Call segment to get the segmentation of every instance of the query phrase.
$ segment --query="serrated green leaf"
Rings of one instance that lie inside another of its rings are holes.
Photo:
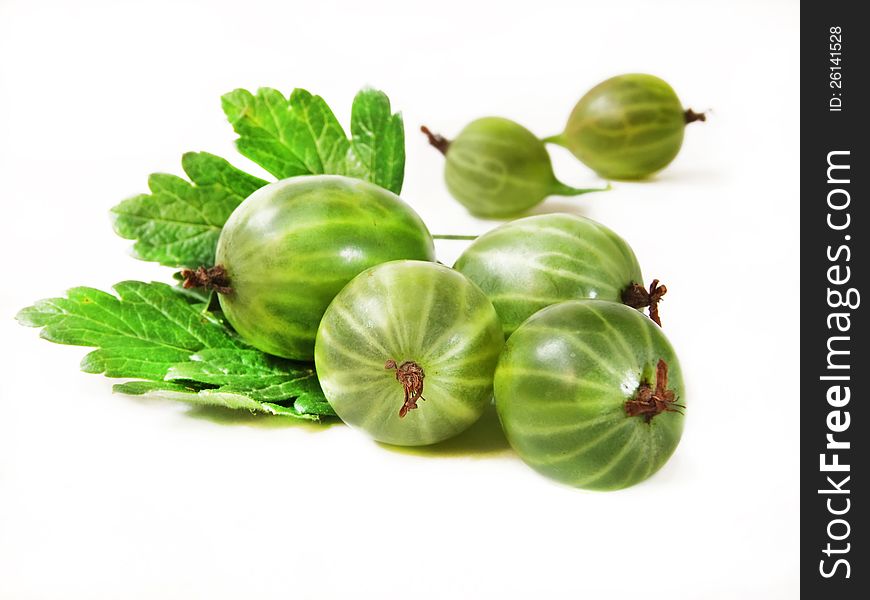
[[[69,290],[66,297],[43,300],[19,312],[16,319],[25,326],[42,327],[41,337],[57,343],[96,347],[81,362],[82,371],[110,376],[149,379],[121,384],[117,389],[126,393],[160,395],[190,402],[312,419],[335,415],[323,395],[311,364],[294,362],[270,356],[250,347],[229,331],[217,316],[205,310],[206,305],[194,301],[175,287],[164,284],[127,281],[114,286],[117,296],[91,288],[81,287]]]
[[[306,394],[298,397],[294,403],[294,408],[299,412],[305,414],[311,414],[325,416],[337,416],[330,404],[326,400],[319,388],[318,382],[318,394]]]
[[[245,350],[206,349],[191,356],[189,361],[177,364],[170,368],[166,376],[166,381],[191,380],[212,385],[219,386],[220,391],[233,392],[242,392],[254,400],[269,402],[279,402],[288,398],[308,396],[315,400],[324,400],[312,364],[299,363],[270,356],[255,350]]]
[[[53,342],[98,348],[83,358],[81,369],[90,373],[103,373],[110,377],[124,377],[162,380],[171,366],[189,359],[190,355],[207,348],[247,349],[246,345],[228,332],[217,319],[190,303],[168,284],[127,281],[114,286],[117,296],[88,287],[80,287],[69,290],[66,297],[43,300],[19,312],[16,318],[25,326],[42,327],[41,337]]]
[[[239,410],[245,410],[279,416],[286,416],[318,422],[321,418],[319,414],[302,412],[293,405],[285,406],[273,403],[257,401],[243,394],[231,393],[214,389],[199,390],[171,382],[139,381],[133,381],[112,386],[115,392],[131,395],[180,401],[201,406],[215,406]]]
[[[181,164],[190,181],[168,174],[151,174],[148,184],[152,194],[142,194],[125,200],[111,210],[115,231],[123,238],[134,240],[133,253],[138,258],[176,267],[213,266],[217,241],[222,227],[233,210],[249,195],[267,183],[237,169],[221,158],[204,152],[184,154]]]
[[[305,90],[298,88],[291,93],[289,100],[289,132],[291,143],[297,150],[310,173],[315,174],[350,174],[347,161],[350,144],[343,129],[327,104],[320,96],[314,96]]]
[[[301,136],[293,130],[298,126],[298,120],[294,118],[288,99],[279,91],[269,88],[260,88],[255,96],[245,89],[238,89],[226,94],[222,98],[222,107],[233,128],[240,136],[236,143],[240,153],[261,166],[278,179],[317,172],[311,170],[304,160],[304,149],[296,146]]]
[[[269,88],[260,88],[255,95],[246,90],[238,89],[222,96],[222,106],[229,121],[238,135],[237,146],[240,152],[278,178],[309,174],[333,174],[351,176],[370,181],[397,193],[401,191],[404,168],[404,136],[401,116],[390,112],[390,104],[386,95],[376,90],[362,90],[354,100],[351,124],[352,140],[348,140],[345,132],[323,99],[297,87],[287,99],[279,91]]]
[[[364,89],[357,94],[353,102],[351,119],[352,145],[353,152],[372,182],[398,194],[402,190],[405,164],[404,137],[403,121],[400,113],[392,114],[389,100],[385,93],[372,89]]]
[[[214,291],[198,287],[185,288],[183,285],[184,278],[178,280],[180,284],[173,286],[173,291],[177,294],[185,299],[188,303],[196,305],[202,311],[206,311],[211,304],[215,293]],[[180,276],[180,272],[173,274],[173,278],[176,278],[176,275]]]

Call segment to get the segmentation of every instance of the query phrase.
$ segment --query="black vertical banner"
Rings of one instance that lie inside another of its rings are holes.
[[[801,367],[801,586],[806,598],[870,598],[870,537],[867,527],[870,475],[866,467],[870,450],[870,413],[863,378],[870,375],[870,333],[867,328],[869,303],[867,238],[870,234],[870,164],[867,157],[870,152],[870,100],[864,80],[870,70],[867,53],[870,25],[858,14],[864,3],[817,2],[803,4],[801,32]]]

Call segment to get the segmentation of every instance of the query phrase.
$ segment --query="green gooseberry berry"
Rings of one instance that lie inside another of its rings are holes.
[[[540,309],[559,302],[587,298],[621,302],[638,309],[649,307],[652,319],[660,325],[657,303],[667,290],[655,280],[647,291],[642,285],[641,270],[633,250],[625,240],[604,225],[584,217],[561,213],[527,217],[506,223],[479,237],[467,247],[453,267],[476,283],[492,301],[500,317],[506,336],[510,336],[520,324]]]
[[[707,120],[705,114],[685,109],[671,86],[656,76],[645,74],[625,74],[608,79],[587,92],[574,107],[563,133],[543,140],[565,146],[581,161],[602,177],[615,180],[636,180],[645,178],[667,166],[677,155],[683,142],[685,126],[690,122]]]
[[[580,189],[571,187],[557,180],[545,144],[526,128],[511,120],[497,117],[486,117],[470,122],[453,141],[432,133],[426,126],[421,128],[431,144],[445,155],[445,181],[450,194],[476,216],[491,218],[511,217],[530,209],[552,195],[572,196],[610,188]]]
[[[224,226],[217,245],[215,267],[186,273],[188,279],[184,284],[201,285],[217,290],[221,308],[228,321],[246,342],[267,353],[296,360],[313,359],[316,331],[324,311],[337,293],[360,272],[383,262],[400,259],[435,260],[433,241],[424,223],[414,210],[393,193],[374,184],[356,179],[331,175],[289,177],[256,190],[237,207]]]
[[[527,464],[548,477],[575,487],[596,490],[612,490],[627,487],[644,480],[663,467],[676,448],[682,435],[686,397],[680,365],[675,352],[660,328],[636,311],[611,301],[579,300],[548,306],[531,317],[508,339],[496,370],[494,390],[497,411],[509,442]]]
[[[469,280],[458,272],[436,263],[416,261],[393,261],[373,267],[353,279],[335,298],[326,310],[318,330],[315,349],[315,366],[324,395],[339,417],[350,426],[364,431],[379,442],[408,446],[431,444],[447,439],[463,431],[478,419],[491,401],[494,372],[504,341],[496,311],[484,294]]]

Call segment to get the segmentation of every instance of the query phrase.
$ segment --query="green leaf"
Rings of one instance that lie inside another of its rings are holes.
[[[91,373],[103,373],[110,377],[124,377],[163,380],[171,366],[187,360],[194,353],[207,348],[245,349],[246,345],[228,332],[218,320],[189,302],[168,284],[127,281],[114,286],[117,296],[92,288],[80,287],[69,290],[66,297],[43,300],[19,312],[16,318],[25,326],[42,327],[41,337],[55,343],[97,347],[82,360],[82,370]]]
[[[364,172],[369,174],[369,180],[398,194],[402,190],[405,162],[403,121],[400,113],[391,113],[390,101],[385,93],[372,89],[364,89],[357,94],[352,105],[351,130],[353,137],[352,145],[353,153],[362,165]]]
[[[308,394],[298,397],[294,403],[294,408],[301,413],[326,416],[337,416],[330,404],[326,400],[321,391],[319,395],[315,394]]]
[[[292,93],[289,100],[289,109],[291,127],[289,131],[291,143],[299,150],[301,157],[309,172],[316,174],[350,174],[347,161],[350,145],[344,131],[325,101],[319,96],[314,96],[305,90],[297,88]]]
[[[131,381],[113,386],[114,392],[138,396],[158,398],[184,402],[202,406],[215,406],[239,410],[245,410],[279,416],[285,416],[314,421],[319,421],[321,417],[317,413],[299,410],[294,403],[288,406],[273,403],[257,401],[243,394],[231,393],[213,389],[198,390],[194,388],[171,382],[139,381]]]
[[[238,89],[222,96],[222,107],[233,128],[240,136],[236,143],[240,153],[261,166],[278,179],[321,172],[311,169],[311,164],[306,164],[305,157],[306,148],[296,146],[302,136],[297,130],[299,121],[292,112],[289,100],[279,91],[269,88],[260,88],[255,96],[245,89]]]
[[[352,108],[351,131],[354,139],[349,140],[333,113],[322,98],[297,87],[287,99],[279,91],[269,88],[260,88],[255,95],[246,90],[238,89],[222,96],[223,111],[239,137],[236,144],[240,152],[278,178],[309,174],[338,174],[365,179],[397,193],[401,191],[404,168],[404,136],[401,116],[390,112],[390,104],[386,95],[376,90],[362,90],[355,99]]]
[[[188,303],[197,305],[201,311],[205,311],[212,305],[216,295],[214,291],[199,287],[195,287],[185,288],[183,284],[186,278],[182,275],[183,271],[176,271],[172,276],[178,283],[172,288],[174,292],[184,298]]]
[[[189,361],[173,365],[165,377],[166,381],[191,380],[217,386],[221,392],[242,392],[254,400],[268,402],[280,402],[290,397],[301,398],[310,396],[312,400],[325,402],[312,365],[305,363],[298,363],[270,356],[256,350],[216,349],[206,349],[191,356]],[[334,414],[330,409],[329,414]]]
[[[91,288],[81,287],[69,290],[66,297],[43,300],[19,312],[17,318],[23,325],[42,328],[41,337],[57,343],[97,347],[81,361],[82,371],[110,376],[152,380],[130,382],[116,386],[116,390],[134,394],[160,395],[191,402],[313,419],[334,414],[324,397],[311,364],[294,362],[270,356],[250,347],[229,331],[217,316],[205,310],[206,305],[180,292],[179,288],[160,283],[125,281],[114,286],[117,296]]]
[[[134,256],[143,260],[155,261],[167,266],[213,266],[217,241],[221,230],[231,212],[248,196],[267,182],[238,170],[222,158],[204,152],[184,154],[181,164],[191,183],[172,174],[152,174],[147,181],[152,194],[142,194],[125,200],[111,210],[115,230],[121,237],[137,241],[133,247]]]

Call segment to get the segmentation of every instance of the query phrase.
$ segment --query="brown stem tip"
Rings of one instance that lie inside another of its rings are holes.
[[[649,382],[642,382],[638,388],[636,395],[625,403],[625,411],[628,416],[643,416],[645,422],[649,423],[653,417],[663,412],[675,412],[682,415],[685,406],[677,403],[674,391],[667,389],[668,365],[664,360],[660,359],[657,364],[655,389],[653,389]]]
[[[426,400],[422,397],[423,387],[423,382],[425,374],[422,368],[416,363],[412,361],[406,361],[398,365],[395,360],[391,359],[386,361],[384,369],[396,371],[396,379],[402,384],[404,392],[404,402],[398,413],[400,418],[404,418],[409,411],[418,408],[417,404],[417,400]]]
[[[690,108],[684,112],[685,123],[688,124],[698,121],[705,122],[707,118],[707,111],[697,113]]]
[[[420,131],[427,136],[429,143],[445,156],[450,145],[450,140],[438,134],[432,132],[425,126],[421,126]]]
[[[624,304],[632,308],[638,309],[649,308],[649,316],[657,325],[662,326],[658,309],[658,304],[667,292],[666,286],[659,284],[659,279],[654,279],[650,285],[648,290],[638,283],[633,283],[624,290],[622,294],[622,300]]]
[[[195,270],[185,269],[181,271],[181,275],[184,279],[182,284],[184,288],[197,288],[201,287],[209,290],[213,290],[221,294],[230,294],[232,290],[226,269],[221,265],[217,265],[208,269],[202,266],[199,267]]]

